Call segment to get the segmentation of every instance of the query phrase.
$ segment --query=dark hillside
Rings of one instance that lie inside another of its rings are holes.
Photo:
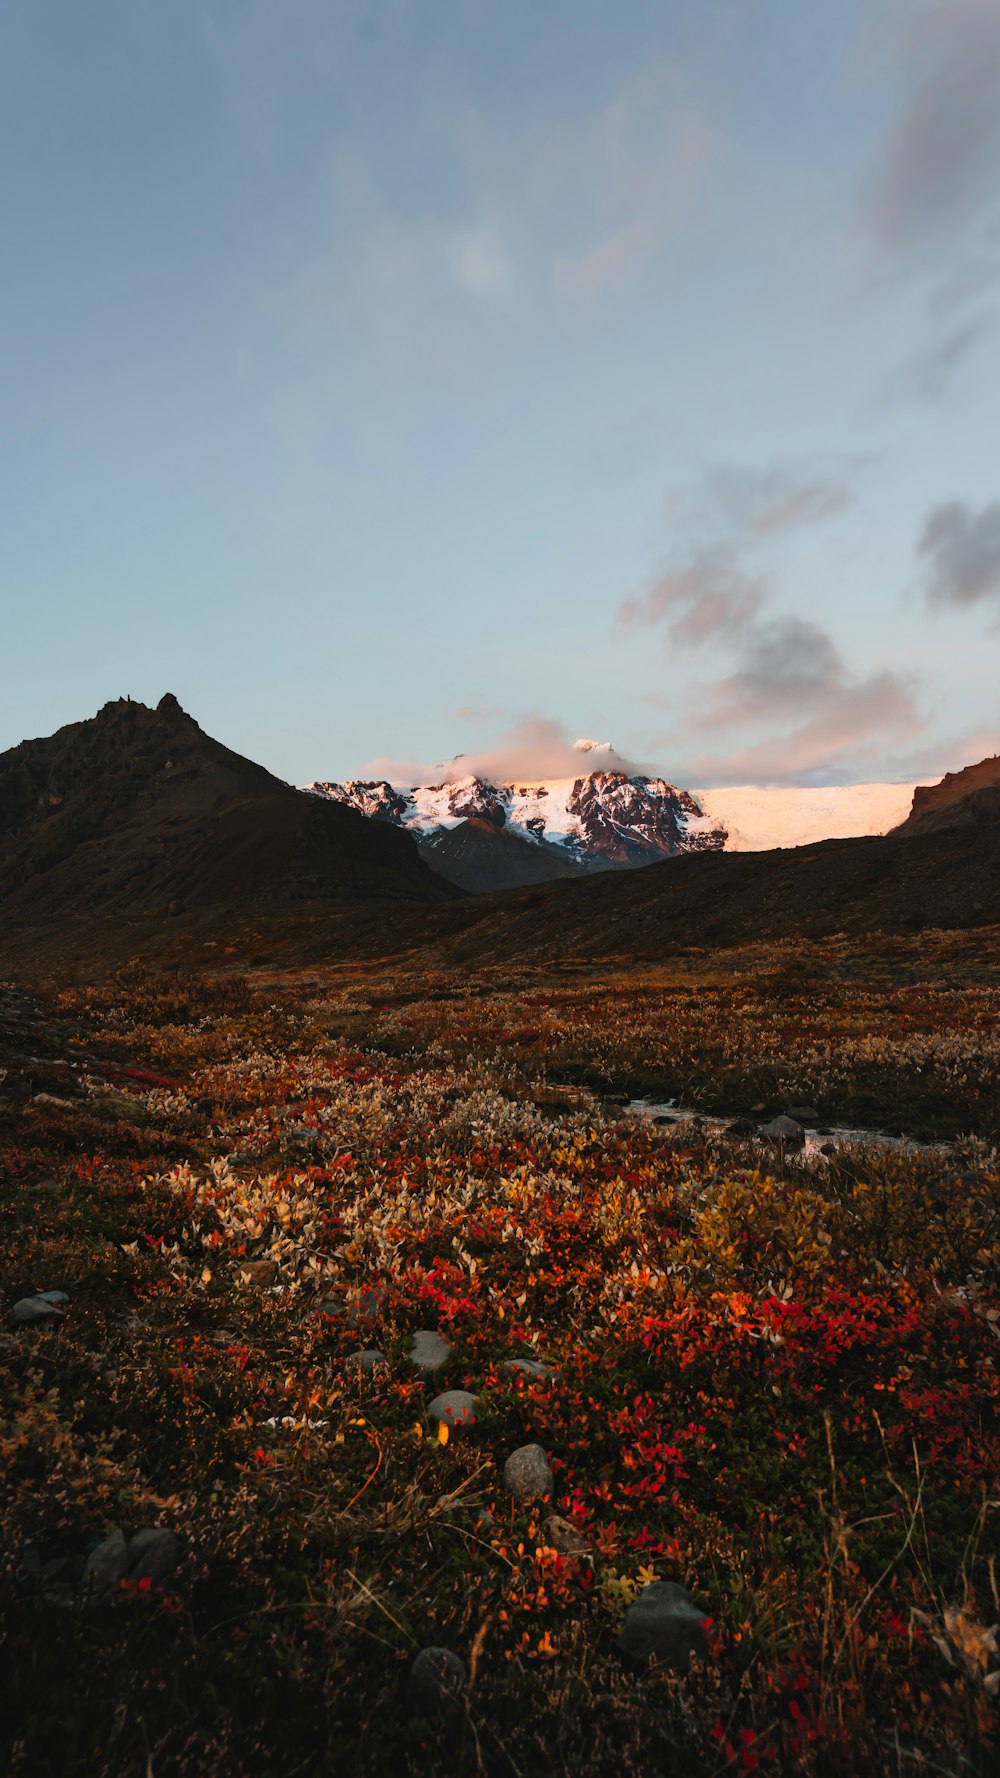
[[[551,881],[562,881],[583,876],[587,866],[560,854],[554,845],[532,842],[480,818],[469,818],[452,827],[444,829],[419,843],[420,852],[430,866],[462,889],[475,894],[513,889]]]
[[[824,842],[810,847],[755,854],[693,854],[630,872],[598,875],[579,881],[484,898],[427,917],[420,925],[439,933],[452,960],[546,959],[562,956],[648,959],[685,946],[729,946],[766,938],[975,926],[1000,922],[1000,823],[979,830],[963,829],[925,835]]]
[[[0,909],[6,918],[49,919],[73,913],[124,911],[154,913],[206,907],[277,906],[311,900],[401,899],[428,903],[456,893],[428,870],[409,835],[370,822],[348,809],[307,796],[215,741],[168,694],[155,710],[127,699],[107,704],[93,719],[67,726],[48,738],[26,741],[0,756]]]
[[[916,787],[910,814],[895,832],[907,835],[934,832],[957,826],[972,826],[1000,819],[1000,757],[991,757],[955,773],[948,773],[937,785]]]

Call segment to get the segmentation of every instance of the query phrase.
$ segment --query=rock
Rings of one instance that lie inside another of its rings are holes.
[[[837,1152],[836,1145],[832,1142],[824,1142],[819,1149],[819,1153],[827,1157],[833,1156]]]
[[[776,1145],[781,1145],[787,1148],[798,1148],[804,1144],[804,1132],[801,1125],[785,1115],[780,1115],[762,1126],[759,1133],[761,1137]]]
[[[49,1290],[37,1294],[37,1300],[58,1306],[64,1306],[69,1304],[70,1299],[68,1294],[61,1290]]]
[[[623,1092],[607,1092],[597,1095],[599,1102],[608,1105],[627,1106],[632,1103],[629,1095]]]
[[[703,1648],[706,1617],[694,1604],[686,1590],[676,1583],[656,1581],[647,1585],[637,1599],[627,1610],[618,1639],[618,1649],[630,1661],[645,1668],[651,1657],[658,1666],[668,1667],[684,1672],[689,1666],[691,1654]]]
[[[541,1530],[545,1545],[564,1555],[579,1556],[590,1554],[589,1546],[577,1527],[567,1520],[557,1515],[550,1515],[544,1520]]]
[[[452,1351],[452,1346],[435,1331],[423,1329],[415,1332],[412,1339],[410,1353],[411,1361],[421,1375],[428,1375],[444,1367]]]
[[[820,1113],[812,1107],[807,1105],[790,1107],[787,1114],[789,1118],[803,1124],[818,1124]]]
[[[519,1357],[504,1361],[501,1368],[503,1373],[512,1377],[520,1375],[533,1380],[543,1380],[557,1376],[559,1372],[540,1361],[527,1358]]]
[[[42,1582],[42,1565],[40,1551],[36,1545],[29,1545],[24,1548],[14,1579],[15,1591],[22,1596],[29,1597],[37,1596],[41,1592]]]
[[[544,1449],[535,1442],[516,1449],[509,1457],[504,1465],[503,1482],[511,1494],[520,1502],[525,1502],[551,1494],[554,1484],[554,1478]]]
[[[149,1115],[145,1106],[135,1098],[125,1094],[116,1092],[106,1092],[94,1096],[87,1102],[85,1108],[94,1115],[112,1120],[119,1120],[137,1124],[146,1124]]]
[[[673,1124],[677,1121],[673,1116],[665,1114],[657,1114],[650,1121],[656,1126],[668,1126]]]
[[[817,1126],[814,1132],[817,1136],[830,1137],[836,1133],[832,1127],[826,1126]]]
[[[129,1541],[127,1547],[129,1580],[135,1582],[148,1580],[154,1585],[162,1585],[172,1574],[178,1563],[180,1555],[180,1547],[176,1534],[169,1529],[160,1527],[140,1530]]]
[[[348,1355],[344,1361],[344,1370],[346,1374],[359,1378],[372,1376],[379,1368],[388,1368],[388,1362],[385,1353],[375,1347],[356,1351]]]
[[[467,1680],[465,1665],[450,1649],[430,1646],[419,1651],[412,1664],[406,1685],[406,1703],[410,1713],[435,1721],[457,1713],[462,1707]]]
[[[457,1426],[470,1426],[476,1424],[475,1403],[476,1397],[464,1390],[451,1390],[438,1395],[429,1405],[427,1411],[430,1422],[435,1428],[444,1423],[450,1428]]]
[[[354,1325],[361,1323],[373,1323],[380,1317],[388,1296],[387,1286],[376,1284],[363,1289],[349,1314],[349,1321]]]
[[[81,1579],[81,1586],[92,1602],[98,1603],[109,1597],[120,1581],[127,1573],[129,1565],[129,1554],[123,1532],[117,1527],[91,1551],[85,1563]]]
[[[240,1282],[261,1288],[271,1287],[276,1281],[278,1276],[278,1267],[275,1261],[262,1259],[242,1262],[239,1268],[239,1276]]]
[[[62,1318],[63,1310],[57,1305],[40,1296],[22,1298],[12,1306],[9,1316],[10,1323],[15,1326],[28,1326]]]
[[[739,1117],[726,1127],[725,1135],[736,1137],[751,1137],[757,1135],[757,1126],[751,1118]]]

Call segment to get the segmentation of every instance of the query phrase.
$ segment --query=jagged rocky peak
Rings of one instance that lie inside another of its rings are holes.
[[[495,782],[472,772],[461,772],[462,755],[437,782],[408,787],[394,786],[384,780],[316,783],[308,787],[316,794],[347,804],[373,817],[409,829],[423,841],[467,821],[481,822],[534,844],[555,862],[568,862],[586,869],[620,868],[650,863],[690,851],[723,850],[726,828],[707,819],[694,796],[660,778],[634,773],[610,743],[583,738],[575,743],[582,770],[573,777]]]

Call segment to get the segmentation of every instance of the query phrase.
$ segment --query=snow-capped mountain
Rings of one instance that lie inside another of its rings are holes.
[[[635,866],[687,852],[724,849],[726,832],[709,818],[691,795],[662,779],[628,773],[609,744],[582,740],[576,744],[584,770],[574,778],[494,783],[475,775],[453,775],[437,784],[403,788],[382,780],[315,783],[307,787],[315,794],[344,803],[367,815],[409,829],[419,841],[470,820],[486,823],[586,869]]]
[[[382,780],[315,783],[307,787],[312,793],[346,804],[372,817],[409,830],[424,847],[466,822],[489,826],[535,847],[560,866],[553,874],[562,874],[567,864],[584,871],[637,866],[694,851],[753,851],[804,845],[820,840],[884,834],[907,817],[913,798],[913,784],[866,784],[817,788],[737,786],[710,790],[683,790],[660,778],[634,773],[609,743],[578,740],[581,774],[571,778],[495,782],[472,773],[462,775],[460,755],[437,783],[405,787]],[[475,844],[482,855],[482,837]]]

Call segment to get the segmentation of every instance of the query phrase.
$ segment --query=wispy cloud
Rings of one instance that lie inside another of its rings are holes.
[[[968,607],[992,600],[1000,601],[1000,500],[985,504],[977,510],[964,502],[956,500],[938,505],[927,515],[918,547],[918,555],[924,572],[924,589],[929,605],[940,608]]]
[[[587,292],[628,282],[664,244],[683,218],[700,183],[714,143],[705,118],[677,102],[670,78],[652,73],[622,89],[598,119],[588,159],[596,166],[591,196],[593,236],[584,247],[560,254],[556,262],[557,283],[566,291]]]
[[[887,262],[908,260],[954,235],[980,200],[990,198],[1000,164],[1000,9],[994,0],[935,0],[929,5],[903,7],[903,26],[897,41],[898,68],[903,82],[902,102],[862,201],[860,222],[875,255]]]
[[[707,555],[677,571],[660,577],[644,595],[623,601],[619,610],[619,623],[626,628],[663,626],[672,642],[695,644],[744,629],[758,613],[767,595],[762,584],[744,573],[729,557]]]
[[[996,331],[999,317],[997,310],[989,310],[956,327],[898,368],[888,379],[883,389],[883,398],[891,401],[900,400],[936,401],[942,397],[980,344]]]
[[[808,708],[807,718],[789,729],[786,722],[766,737],[728,751],[694,754],[683,767],[688,783],[794,783],[809,780],[828,782],[860,777],[883,757],[886,742],[920,734],[925,726],[909,684],[888,670],[863,678],[853,678],[836,655],[831,663],[828,648],[821,648],[826,672],[788,670],[787,660],[777,676],[777,701],[770,711],[766,701],[773,693],[774,675],[758,674],[751,665],[718,686],[715,721],[702,726],[716,728],[745,720],[756,699],[757,715]]]
[[[755,738],[726,752],[697,752],[682,767],[686,782],[797,781],[814,774],[831,779],[852,769],[862,772],[886,742],[909,738],[925,728],[913,682],[887,667],[858,672],[846,661],[827,629],[810,617],[767,610],[774,595],[770,574],[774,551],[787,537],[836,517],[854,498],[848,483],[837,477],[798,476],[778,467],[767,471],[718,470],[686,509],[690,529],[686,558],[639,597],[624,601],[619,611],[620,626],[660,628],[674,646],[709,645],[730,670],[688,685],[689,716],[672,735],[656,737],[654,745],[675,757],[699,737],[750,734]]]
[[[777,467],[762,471],[733,468],[717,469],[693,498],[671,502],[671,515],[678,527],[677,562],[640,595],[626,598],[619,607],[618,622],[623,628],[660,627],[673,643],[694,645],[722,638],[735,639],[753,624],[770,594],[767,578],[758,564],[762,554],[783,535],[833,517],[847,507],[853,496],[844,482],[835,478],[802,478]]]

